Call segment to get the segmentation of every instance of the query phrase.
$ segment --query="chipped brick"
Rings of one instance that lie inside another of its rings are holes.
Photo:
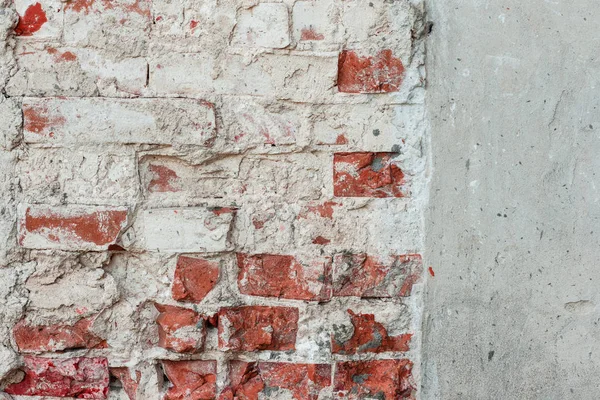
[[[334,396],[350,400],[373,398],[385,400],[415,399],[416,389],[412,375],[412,362],[405,359],[399,360],[380,360],[337,362],[334,378]]]
[[[25,248],[42,249],[88,250],[106,250],[110,244],[114,244],[127,222],[127,208],[84,206],[66,206],[22,205],[20,209],[19,234],[19,244]]]
[[[83,358],[57,359],[26,356],[24,360],[24,365],[22,369],[25,374],[24,378],[21,382],[9,385],[5,390],[7,394],[29,396],[50,396],[95,399],[106,399],[109,387],[108,361],[104,358]]]
[[[401,60],[393,56],[391,50],[383,50],[373,57],[369,56],[362,56],[351,50],[345,50],[340,53],[338,65],[338,77],[337,82],[339,91],[349,93],[382,93],[398,91],[403,80],[404,74],[404,66]]]
[[[223,308],[219,312],[218,327],[219,349],[224,350],[242,351],[271,350],[283,351],[295,349],[296,336],[298,328],[298,320],[299,314],[297,308],[285,307],[251,306]]]
[[[137,391],[141,378],[141,371],[133,371],[126,367],[110,367],[109,370],[110,374],[120,381],[123,388],[130,400],[137,400]],[[134,376],[133,378],[131,372],[135,372]]]
[[[200,360],[196,361],[162,361],[164,371],[171,384],[163,400],[208,400],[216,398],[216,381],[217,365],[216,361],[206,360]]]
[[[409,350],[409,343],[413,334],[408,333],[395,336],[390,336],[382,323],[375,321],[374,314],[365,314],[355,313],[348,309],[353,327],[353,336],[347,340],[339,341],[333,333],[332,336],[332,352],[340,354],[377,353],[392,351],[395,352],[404,352]]]
[[[334,158],[334,170],[333,174],[334,186],[334,195],[338,197],[373,197],[377,198],[394,197],[405,197],[405,180],[403,171],[394,162],[394,153],[368,153],[335,153]]]
[[[288,398],[296,400],[315,400],[319,399],[322,391],[331,385],[331,365],[325,364],[299,364],[272,362],[247,362],[234,360],[230,362],[230,386],[225,389],[223,399],[273,399]]]
[[[206,296],[215,286],[219,278],[219,264],[206,259],[182,256],[180,256],[177,261],[172,290],[172,297],[178,301],[201,302]]]
[[[14,326],[13,333],[19,350],[26,353],[31,352],[58,351],[88,348],[86,349],[101,348],[106,346],[106,342],[101,338],[97,336],[90,330],[93,320],[88,318],[77,321],[74,325],[63,324],[43,325],[32,325],[23,320]]]
[[[237,253],[238,269],[238,285],[241,293],[256,296],[303,300],[315,300],[322,301],[327,300],[331,297],[330,276],[331,259],[327,257],[316,258],[309,261],[301,262],[293,256],[272,254],[264,254],[252,255]]]
[[[364,254],[338,254],[334,256],[333,267],[333,288],[334,296],[351,296],[380,298],[405,297],[411,294],[412,286],[419,281],[422,273],[422,260],[420,255],[416,254],[399,255],[388,257],[386,260]]]
[[[194,353],[202,350],[206,334],[203,317],[192,310],[185,308],[158,304],[154,304],[159,313],[156,322],[158,326],[159,346],[169,350],[181,353]]]

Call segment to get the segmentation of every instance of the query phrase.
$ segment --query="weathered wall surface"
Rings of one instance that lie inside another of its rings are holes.
[[[157,0],[2,0],[0,6],[0,123],[0,390],[17,399],[24,395],[122,399],[246,399],[415,398],[419,395],[422,292],[423,211],[427,200],[428,142],[424,120],[424,4],[418,0],[235,1]]]
[[[600,128],[600,68],[597,55],[597,22],[600,17],[600,8],[597,1],[428,1],[429,18],[436,22],[428,43],[428,110],[431,123],[433,174],[425,260],[436,272],[427,285],[423,371],[424,399],[598,399],[600,377],[598,314],[600,271],[597,264],[600,257],[598,220]]]

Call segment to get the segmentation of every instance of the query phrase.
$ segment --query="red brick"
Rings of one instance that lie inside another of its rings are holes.
[[[159,341],[159,346],[169,350],[181,353],[193,353],[203,349],[206,332],[202,316],[192,310],[185,308],[158,304],[154,305],[160,313],[156,320],[158,325]]]
[[[301,33],[301,41],[311,41],[324,40],[324,35],[318,33],[311,27],[307,28],[302,28]]]
[[[298,308],[289,307],[247,306],[224,308],[219,311],[218,324],[219,348],[223,350],[245,351],[266,350],[275,350],[280,351],[295,350],[296,335],[298,328],[297,324],[299,316]]]
[[[219,278],[219,264],[205,259],[180,256],[178,259],[172,289],[172,297],[176,300],[181,301],[200,302],[215,286]]]
[[[48,20],[45,12],[41,4],[39,2],[29,6],[26,10],[24,14],[19,16],[19,20],[17,25],[15,29],[15,33],[19,36],[30,36],[34,33],[38,31]]]
[[[101,97],[28,97],[23,100],[23,133],[25,142],[49,144],[56,146],[73,146],[77,143],[94,144],[104,144],[111,143],[123,145],[139,143],[162,144],[170,145],[185,144],[203,146],[210,146],[216,136],[215,115],[214,105],[205,101],[194,99],[148,98],[121,99]],[[129,67],[138,77],[139,66]],[[33,70],[30,74],[42,72]],[[103,74],[104,69],[98,73]],[[90,76],[95,81],[96,77]]]
[[[405,181],[403,172],[394,162],[393,158],[395,153],[383,152],[359,152],[355,153],[334,153],[334,171],[333,175],[334,187],[334,196],[341,197],[372,197],[376,198],[397,197],[404,197]]]
[[[150,164],[148,167],[153,176],[152,180],[148,183],[148,190],[151,192],[175,192],[179,191],[176,183],[179,177],[175,171],[163,165],[154,164]]]
[[[93,320],[91,319],[81,319],[73,325],[58,324],[37,326],[27,324],[24,319],[15,325],[13,332],[18,347],[21,352],[52,351],[59,351],[72,349],[89,348],[102,348],[106,346],[106,342],[101,338],[93,334],[90,330]]]
[[[422,273],[422,260],[420,255],[412,254],[391,256],[388,262],[384,262],[376,257],[360,254],[339,254],[334,257],[333,268],[333,296],[352,296],[378,298],[407,297],[411,294],[412,286],[419,281]]]
[[[270,394],[275,389],[282,389],[291,394],[292,398],[296,400],[317,400],[321,391],[331,385],[331,366],[327,364],[297,364],[273,362],[256,362],[230,361],[230,386],[224,390],[221,400],[246,399],[274,399],[278,398]]]
[[[348,310],[354,330],[351,338],[342,342],[338,341],[333,334],[331,335],[332,349],[332,353],[345,354],[368,353],[378,353],[390,351],[403,352],[409,350],[409,343],[413,334],[408,333],[395,336],[389,336],[384,326],[380,323],[376,321],[373,314],[357,314],[350,310]]]
[[[310,204],[305,207],[298,215],[298,219],[307,218],[309,214],[317,215],[323,218],[332,219],[335,209],[334,207],[340,206],[342,204],[332,201],[327,201],[320,204]]]
[[[238,285],[241,293],[256,296],[303,300],[316,300],[321,301],[328,300],[331,296],[330,272],[331,258],[322,256],[307,263],[301,263],[292,256],[286,255],[264,254],[252,255],[237,253],[237,260],[239,269],[238,276]]]
[[[130,368],[124,367],[115,367],[109,369],[111,375],[113,376],[121,382],[123,389],[129,398],[131,400],[137,400],[136,396],[141,377],[141,371],[135,371],[135,379],[132,377]]]
[[[322,245],[326,245],[332,242],[328,239],[321,236],[318,236],[314,238],[312,242],[313,244]]]
[[[199,360],[197,361],[163,361],[163,369],[172,386],[168,390],[163,400],[208,400],[216,398],[216,374],[217,366],[216,361],[207,360]]]
[[[127,212],[126,208],[82,206],[57,207],[42,205],[31,205],[22,208],[19,226],[19,242],[22,247],[40,249],[53,248],[69,250],[106,250],[110,244],[115,243],[122,229],[127,225]]]
[[[398,91],[402,83],[405,69],[401,60],[392,56],[392,50],[383,50],[374,56],[362,56],[351,50],[345,50],[340,53],[338,61],[338,73],[337,84],[340,92],[353,93],[379,93],[394,92]]]
[[[334,379],[334,396],[350,400],[373,398],[384,400],[415,399],[416,389],[412,376],[412,364],[409,360],[403,359],[401,360],[381,360],[341,362],[337,363]]]
[[[108,361],[104,358],[84,358],[56,359],[27,356],[24,359],[24,365],[22,369],[25,374],[24,378],[21,382],[10,385],[5,390],[7,394],[30,396],[47,396],[95,399],[105,399],[108,393],[109,383]]]

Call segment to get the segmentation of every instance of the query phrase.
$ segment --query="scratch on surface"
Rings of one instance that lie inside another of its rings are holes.
[[[562,101],[566,90],[563,89],[558,99],[554,108],[553,114],[551,119],[549,123],[548,122],[548,127],[552,127],[550,126],[555,122],[556,118],[556,115],[558,111],[558,109]]]

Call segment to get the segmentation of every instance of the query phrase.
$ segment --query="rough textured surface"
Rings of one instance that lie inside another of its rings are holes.
[[[68,0],[0,0],[0,321],[0,397],[30,395],[121,400],[203,399],[318,400],[372,396],[385,400],[417,395],[420,371],[424,234],[424,217],[428,196],[428,135],[425,117],[425,42],[427,29],[424,0],[283,0]]]
[[[25,376],[22,381],[8,386],[5,390],[8,394],[31,396],[50,396],[95,399],[104,399],[108,393],[109,375],[106,358],[75,358],[62,360],[27,356],[25,360],[24,372]]]
[[[298,400],[316,400],[320,398],[323,390],[331,385],[331,365],[321,364],[312,365],[308,364],[277,363],[261,362],[247,362],[234,360],[229,363],[230,371],[230,386],[223,393],[222,400],[249,399],[267,397]]]
[[[590,23],[600,17],[600,10],[596,1],[506,1],[501,2],[431,1],[429,18],[436,22],[428,42],[429,102],[434,167],[427,235],[426,261],[435,274],[427,283],[423,393],[425,399],[597,399],[600,374],[598,316],[599,249],[598,244],[598,187],[600,136],[599,93],[598,78],[600,69],[587,38],[596,37],[596,27]]]

